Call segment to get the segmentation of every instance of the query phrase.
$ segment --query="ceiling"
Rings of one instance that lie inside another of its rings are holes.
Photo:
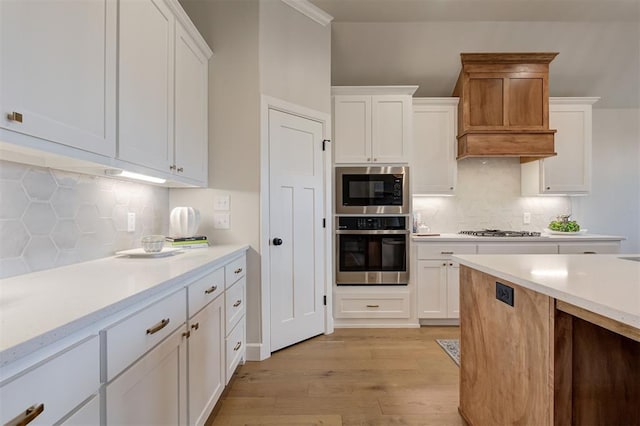
[[[640,108],[640,0],[360,0],[309,0],[334,17],[332,24],[332,85],[420,85],[415,96],[450,96],[460,69],[460,52],[559,52],[558,56],[550,65],[550,96],[601,96],[594,108]]]

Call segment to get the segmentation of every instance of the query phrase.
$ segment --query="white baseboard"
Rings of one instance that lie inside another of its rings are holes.
[[[420,325],[425,326],[459,326],[460,324],[460,320],[458,319],[420,319]]]
[[[334,328],[419,328],[421,324],[411,323],[396,324],[382,323],[341,323],[336,321],[334,324]]]
[[[259,343],[246,343],[246,361],[261,361],[266,359],[270,357],[270,353],[266,353],[266,349],[264,344]]]

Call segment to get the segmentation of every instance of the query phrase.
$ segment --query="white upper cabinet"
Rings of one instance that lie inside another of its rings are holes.
[[[418,86],[339,86],[332,89],[334,104],[334,147],[336,164],[383,163],[408,163],[409,153],[411,142],[411,97]]]
[[[555,146],[556,156],[521,164],[521,177],[522,195],[586,194],[591,191],[592,105],[600,98],[550,98],[549,107],[549,118],[550,128],[558,130],[555,136]]]
[[[170,10],[162,0],[121,0],[120,4],[119,69],[119,134],[118,157],[123,160],[169,173],[173,158],[173,116],[174,42],[175,20]]]
[[[115,100],[117,3],[113,0],[95,0],[91,1],[0,1],[0,127],[5,129],[109,157],[114,157],[116,147]]]
[[[176,25],[175,60],[175,146],[174,150],[175,156],[176,172],[188,178],[206,182],[208,173],[208,58],[197,46],[191,37],[181,25]]]
[[[196,31],[188,32],[175,17],[185,14],[174,1],[154,0],[120,0],[119,111],[119,131],[118,156],[121,160],[174,175],[179,181],[184,178],[206,185],[207,176],[208,62],[211,52]]]
[[[444,195],[453,194],[455,190],[457,171],[456,148],[457,144],[456,137],[457,111],[458,98],[413,98],[413,139],[411,161],[411,168],[412,194],[417,195]]]

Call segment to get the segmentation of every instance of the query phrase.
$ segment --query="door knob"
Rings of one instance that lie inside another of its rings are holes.
[[[282,244],[283,242],[281,238],[274,238],[272,242],[274,244],[272,245],[278,246]]]

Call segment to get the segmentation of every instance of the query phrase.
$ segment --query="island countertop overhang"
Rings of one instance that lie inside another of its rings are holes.
[[[535,254],[521,255],[455,255],[452,259],[463,265],[543,294],[633,327],[640,329],[640,262],[624,259],[635,255],[539,255]]]

